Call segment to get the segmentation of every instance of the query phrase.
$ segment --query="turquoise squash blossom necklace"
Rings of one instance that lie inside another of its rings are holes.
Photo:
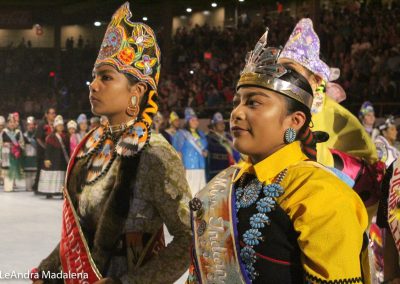
[[[254,247],[260,244],[263,239],[262,234],[260,230],[271,223],[268,213],[274,210],[277,204],[276,198],[280,197],[284,192],[284,190],[280,184],[286,175],[288,169],[285,169],[278,174],[273,183],[267,184],[262,183],[256,178],[253,179],[243,187],[244,175],[235,190],[236,202],[236,213],[238,213],[241,208],[247,208],[256,203],[256,208],[258,212],[252,215],[249,220],[251,228],[244,232],[242,238],[245,245],[240,252],[240,256],[244,264],[248,276],[251,280],[255,280],[258,274],[255,270],[254,265],[257,259],[256,252]],[[263,197],[259,199],[261,193]]]

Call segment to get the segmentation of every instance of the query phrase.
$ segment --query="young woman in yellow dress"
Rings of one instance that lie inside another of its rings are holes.
[[[315,161],[315,138],[309,127],[311,116],[310,110],[313,99],[312,89],[306,79],[287,65],[276,63],[281,50],[267,46],[267,31],[248,55],[238,83],[230,120],[234,146],[238,151],[248,156],[247,160],[225,170],[215,177],[190,203],[192,214],[192,229],[194,236],[189,283],[364,283],[368,281],[362,267],[368,264],[361,260],[366,251],[367,243],[364,233],[368,223],[366,210],[361,200],[355,192],[325,167]]]

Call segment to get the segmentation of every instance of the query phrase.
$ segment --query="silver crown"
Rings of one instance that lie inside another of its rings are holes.
[[[253,50],[247,54],[245,66],[241,73],[241,76],[237,84],[237,90],[242,86],[249,85],[255,85],[275,91],[283,95],[290,97],[311,108],[313,97],[311,94],[295,85],[290,82],[280,79],[285,74],[289,71],[281,64],[277,63],[281,50],[280,48],[272,47],[267,47],[267,43],[268,29],[259,40]]]
[[[271,47],[267,47],[267,41],[268,33],[269,29],[267,27],[266,31],[256,44],[255,48],[251,51],[247,53],[246,58],[246,63],[244,68],[241,73],[241,75],[248,73],[255,73],[267,75],[278,78],[287,73],[286,68],[282,65],[277,63],[278,58],[281,52],[281,48]]]

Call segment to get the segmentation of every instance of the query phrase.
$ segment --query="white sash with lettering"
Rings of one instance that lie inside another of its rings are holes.
[[[234,200],[232,192],[233,183],[232,181],[237,169],[234,167],[230,167],[219,174],[213,179],[208,184],[203,190],[196,195],[202,202],[202,209],[192,213],[192,228],[194,233],[195,247],[195,263],[197,275],[200,283],[227,283],[231,284],[250,283],[246,275],[244,268],[239,259],[239,243],[236,225],[236,213],[233,205]]]

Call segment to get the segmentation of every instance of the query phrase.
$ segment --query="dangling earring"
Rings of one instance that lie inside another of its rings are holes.
[[[138,115],[139,111],[138,101],[138,97],[137,95],[133,95],[130,99],[129,101],[128,108],[127,106],[126,112],[128,115],[132,117],[136,117]]]
[[[289,144],[295,141],[296,137],[296,130],[290,127],[289,128],[285,130],[284,137],[284,142],[287,144]]]

